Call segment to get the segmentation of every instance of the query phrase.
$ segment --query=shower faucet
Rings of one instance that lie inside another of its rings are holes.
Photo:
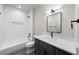
[[[32,36],[31,35],[30,32],[28,37]]]
[[[31,34],[29,32],[28,36],[28,40],[30,40]]]
[[[73,29],[73,22],[75,22],[79,23],[79,19],[75,20],[72,20],[71,23],[71,29]]]

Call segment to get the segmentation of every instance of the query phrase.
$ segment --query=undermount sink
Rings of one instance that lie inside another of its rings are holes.
[[[36,35],[33,37],[37,38],[37,39],[47,43],[51,45],[55,46],[59,48],[67,51],[74,54],[76,53],[75,45],[76,46],[74,42],[72,41],[65,40],[61,37],[57,36],[57,37],[50,38],[52,37],[49,35],[37,35],[39,36]],[[69,37],[68,39],[70,39]]]
[[[39,35],[40,38],[51,40],[57,40],[57,38],[53,37],[52,39],[50,35]]]

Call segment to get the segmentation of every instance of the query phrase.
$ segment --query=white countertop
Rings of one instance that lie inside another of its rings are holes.
[[[36,36],[38,35],[34,35],[34,37],[49,44],[59,48],[72,54],[76,54],[76,46],[74,42],[73,41],[63,40],[65,39],[55,38],[57,37],[51,38],[50,36],[46,35],[40,35]]]

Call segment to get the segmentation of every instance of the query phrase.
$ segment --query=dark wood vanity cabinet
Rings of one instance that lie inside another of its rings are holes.
[[[73,55],[65,51],[58,48],[55,48],[55,55]]]
[[[39,48],[40,55],[54,55],[54,47],[44,42],[40,41],[40,45],[39,47],[40,49]]]
[[[35,54],[38,55],[40,54],[39,49],[40,49],[39,45],[40,47],[40,41],[37,39],[35,39]]]
[[[38,55],[71,55],[71,54],[60,49],[51,45],[47,43],[37,39],[36,37],[35,39],[35,54]]]
[[[38,55],[54,55],[54,47],[44,42],[37,39],[35,39],[35,54]]]

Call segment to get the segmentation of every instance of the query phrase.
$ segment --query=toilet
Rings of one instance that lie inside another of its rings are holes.
[[[35,42],[31,40],[31,41],[26,42],[25,46],[26,48],[26,53],[27,55],[32,54],[34,54],[34,46]]]

